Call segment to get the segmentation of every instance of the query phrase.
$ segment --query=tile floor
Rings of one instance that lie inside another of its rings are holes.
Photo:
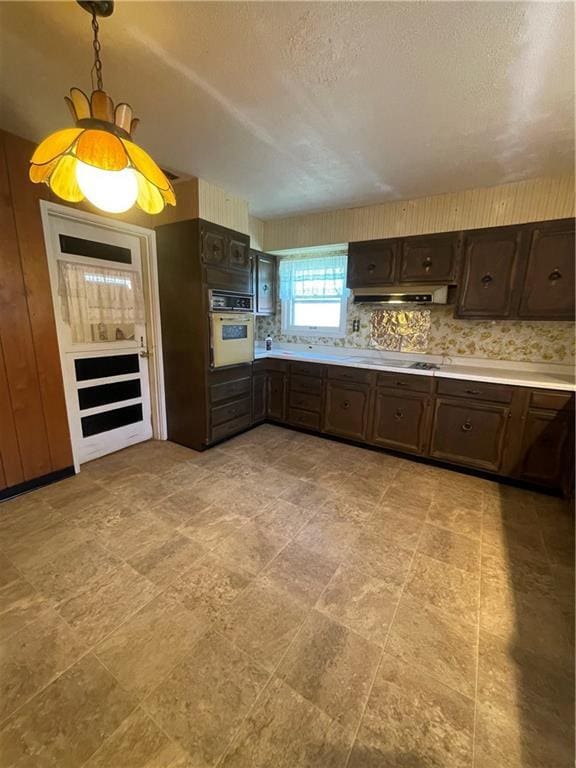
[[[86,465],[78,476],[3,504],[0,510],[0,766],[24,768],[302,768],[567,768],[573,764],[573,525],[559,501],[456,473],[266,425],[200,455],[171,443],[146,443]]]

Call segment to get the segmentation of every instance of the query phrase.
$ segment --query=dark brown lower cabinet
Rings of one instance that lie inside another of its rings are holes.
[[[568,413],[548,410],[529,409],[524,418],[524,427],[522,436],[521,455],[517,470],[517,476],[527,481],[554,487],[560,486],[569,464],[568,458],[569,452],[570,421]]]
[[[284,373],[279,371],[269,371],[267,375],[267,386],[266,409],[267,417],[273,420],[282,421],[285,419],[285,401],[286,377]]]
[[[502,465],[504,443],[510,411],[508,406],[461,400],[436,399],[430,455],[435,458],[482,469],[498,472]]]
[[[267,376],[265,372],[253,373],[252,386],[252,420],[255,424],[265,420],[267,411],[266,406],[266,382]]]
[[[371,435],[370,439],[372,443],[400,451],[407,451],[420,454],[425,452],[428,444],[430,429],[431,400],[429,396],[417,393],[398,393],[394,391],[379,389],[376,393]]]
[[[332,434],[362,441],[367,440],[367,435],[370,395],[369,385],[340,383],[336,381],[327,381],[326,386],[323,431]]]

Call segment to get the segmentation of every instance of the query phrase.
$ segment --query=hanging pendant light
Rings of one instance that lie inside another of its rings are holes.
[[[32,156],[29,174],[32,183],[45,182],[57,196],[69,202],[80,202],[85,198],[103,211],[114,213],[124,212],[136,204],[148,214],[160,213],[166,204],[176,205],[174,190],[164,173],[148,154],[132,141],[132,135],[139,121],[133,115],[131,107],[125,103],[115,105],[103,88],[98,16],[109,16],[113,11],[113,0],[95,2],[78,0],[79,4],[92,15],[94,65],[92,70],[93,88],[90,99],[78,88],[70,89],[70,98],[65,97],[76,125],[53,133],[40,143]],[[94,89],[94,75],[97,83]]]

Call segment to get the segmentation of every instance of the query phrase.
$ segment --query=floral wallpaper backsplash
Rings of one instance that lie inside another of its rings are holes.
[[[575,360],[575,326],[573,322],[539,321],[480,321],[457,319],[453,317],[454,307],[449,305],[417,310],[377,309],[363,305],[354,305],[350,299],[348,307],[347,335],[343,338],[286,335],[282,333],[280,311],[272,316],[256,318],[256,338],[262,342],[269,334],[278,343],[310,344],[362,349],[415,352],[439,355],[464,356],[523,362],[547,362],[573,364]],[[359,331],[353,330],[357,319]]]

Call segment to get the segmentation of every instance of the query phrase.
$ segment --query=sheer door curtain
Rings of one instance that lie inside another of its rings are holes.
[[[144,302],[140,274],[129,270],[105,268],[59,260],[59,292],[63,320],[70,326],[73,343],[88,343],[94,341],[93,328],[99,324],[121,326],[139,324],[145,322]]]

